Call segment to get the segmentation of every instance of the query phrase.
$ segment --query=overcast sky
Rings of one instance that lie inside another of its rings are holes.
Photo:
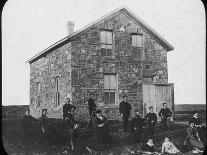
[[[117,8],[123,5],[125,5],[139,16],[143,20],[155,30],[172,45],[176,50],[168,52],[168,59],[169,83],[175,83],[175,104],[205,104],[205,84],[205,45],[206,41],[205,22],[205,12],[203,4],[200,0],[143,0],[56,0],[8,0],[3,9],[2,14],[2,80],[3,105],[29,104],[29,65],[26,61],[49,46],[67,35],[66,23],[70,20],[75,22],[75,31],[81,28]]]

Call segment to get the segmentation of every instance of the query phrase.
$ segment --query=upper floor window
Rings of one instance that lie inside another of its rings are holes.
[[[112,56],[112,51],[113,37],[113,33],[111,31],[103,30],[100,32],[101,48],[102,56]]]
[[[143,35],[141,34],[133,34],[131,35],[132,39],[132,46],[134,47],[138,47],[142,48],[143,46]]]
[[[117,83],[117,79],[115,74],[107,74],[105,75],[104,76],[104,92],[105,104],[115,104],[116,98]]]
[[[132,33],[131,36],[132,53],[132,55],[133,59],[142,60],[146,59],[145,58],[145,55],[143,45],[143,34],[136,33]]]

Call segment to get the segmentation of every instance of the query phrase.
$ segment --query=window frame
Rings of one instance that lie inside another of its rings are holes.
[[[110,78],[110,76],[114,76],[116,84],[115,85],[115,89],[110,89],[110,79],[109,82],[109,89],[106,89],[105,86],[105,79],[104,82],[104,104],[107,105],[116,105],[118,102],[118,74],[114,73],[104,73],[104,78],[105,76],[109,76],[109,80]],[[110,102],[106,103],[105,93],[109,92],[107,93],[109,93],[109,101]],[[112,93],[114,93],[115,97],[114,95],[114,103],[110,103],[111,100],[110,95]]]
[[[114,37],[113,30],[109,29],[100,29],[100,43],[101,53],[102,57],[113,57],[113,51]],[[106,34],[105,35],[105,42],[101,42],[103,41],[102,38],[104,38],[102,35],[102,34]],[[110,32],[111,38],[112,39],[108,39],[107,36]],[[111,41],[109,44],[107,40],[111,40]],[[105,52],[104,56],[103,53],[103,52]],[[107,54],[110,53],[112,54]]]
[[[131,38],[131,44],[132,50],[131,48],[132,55],[130,55],[134,58],[133,59],[140,61],[144,61],[145,60],[145,56],[144,43],[144,35],[141,33],[132,33],[130,34]],[[133,42],[134,42],[133,39],[134,37],[132,36],[141,36],[141,46],[137,46],[135,45],[134,47]],[[135,50],[136,49],[140,51],[137,51],[136,56],[137,57],[134,57],[133,50]],[[141,56],[139,56],[140,54],[141,52]]]

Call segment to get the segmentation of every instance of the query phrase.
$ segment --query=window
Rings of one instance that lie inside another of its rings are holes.
[[[116,78],[117,79],[115,74],[110,75],[106,74],[108,75],[104,75],[104,92],[105,104],[115,104],[116,90],[117,86],[117,82]]]
[[[143,34],[133,33],[132,35],[131,33],[131,37],[132,53],[132,58],[140,60],[144,60],[145,58],[144,50],[143,45]]]
[[[132,34],[131,38],[132,36],[132,46],[135,47],[141,47],[139,48],[143,47],[143,35],[141,34]]]
[[[37,82],[37,93],[39,94],[41,90],[41,86],[40,82]]]
[[[37,82],[37,97],[36,108],[39,108],[40,106],[41,100],[40,95],[41,87],[41,83],[39,82]]]
[[[60,105],[60,100],[59,87],[59,77],[55,77],[55,105],[58,106]]]
[[[112,56],[112,45],[113,35],[111,31],[108,31],[104,30],[106,31],[101,31],[100,34],[101,46],[101,50],[102,56]]]
[[[41,99],[39,95],[37,97],[37,105],[36,105],[38,109],[40,107]]]
[[[144,81],[147,82],[153,82],[153,77],[145,76],[144,77]]]
[[[132,47],[132,58],[141,60],[143,57],[143,53],[144,55],[143,50],[143,49],[135,47]]]

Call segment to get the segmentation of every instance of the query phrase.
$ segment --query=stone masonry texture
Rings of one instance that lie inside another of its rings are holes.
[[[143,76],[153,76],[153,82],[160,83],[168,83],[167,56],[167,50],[144,28],[127,14],[121,11],[120,11],[107,18],[97,23],[75,36],[71,38],[70,42],[56,49],[35,61],[30,64],[30,104],[31,114],[37,117],[41,117],[41,111],[43,108],[47,108],[51,118],[62,118],[62,107],[67,97],[70,97],[73,105],[77,106],[77,119],[82,120],[88,120],[89,117],[87,101],[90,93],[94,92],[97,104],[101,107],[102,111],[106,115],[108,119],[116,119],[120,118],[118,110],[119,103],[122,99],[122,95],[126,93],[129,102],[133,108],[137,107],[142,112],[143,108],[142,85],[144,79]],[[104,104],[104,80],[103,73],[115,73],[118,77],[117,101],[115,105],[108,105]],[[145,54],[143,61],[134,60],[132,56],[131,33],[137,33],[137,29],[142,32],[144,40],[144,45],[143,49]],[[113,42],[112,49],[113,53],[112,57],[105,57],[101,56],[100,31],[102,29],[108,29],[113,30]],[[55,77],[59,76],[60,105],[56,106],[55,103]],[[37,106],[38,99],[40,104]],[[121,30],[123,27],[125,31]],[[38,82],[40,86],[38,87]]]

